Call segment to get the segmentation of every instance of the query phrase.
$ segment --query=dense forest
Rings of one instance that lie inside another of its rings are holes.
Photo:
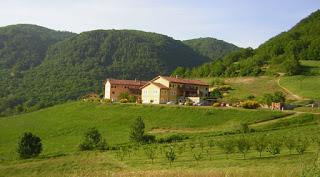
[[[24,99],[21,95],[25,92],[23,89],[21,84],[24,78],[28,73],[28,72],[42,63],[47,53],[48,48],[52,45],[60,41],[75,35],[75,33],[55,31],[40,26],[20,24],[21,25],[12,25],[0,28],[0,115],[5,114],[5,112],[15,112],[21,109],[19,105],[24,104]],[[21,92],[17,91],[21,88]]]
[[[197,52],[204,56],[208,57],[212,60],[220,59],[227,55],[228,54],[239,49],[240,48],[230,43],[228,43],[224,41],[213,38],[208,38],[200,38],[182,41],[189,46]]]
[[[208,54],[204,55],[183,42],[164,35],[132,30],[98,30],[86,32],[78,34],[56,31],[33,25],[13,25],[0,28],[0,115],[5,115],[14,113],[30,111],[76,99],[88,93],[94,92],[101,93],[103,88],[103,81],[107,78],[132,79],[150,79],[158,75],[171,73],[176,67],[181,66],[185,68],[190,68],[211,61],[210,56],[216,56],[215,51],[219,57],[228,53],[225,51],[221,53],[223,46],[229,49],[232,44],[223,45],[222,47],[218,47],[216,52],[212,46]],[[220,45],[225,42],[219,42]]]
[[[243,49],[238,50],[229,54],[220,60],[216,60],[210,63],[207,63],[198,67],[191,69],[180,67],[175,70],[171,75],[179,75],[187,77],[197,77],[220,76],[230,77],[239,76],[254,76],[268,74],[273,75],[279,73],[285,73],[288,75],[294,75],[302,73],[302,68],[300,65],[299,60],[320,60],[320,9],[306,18],[301,21],[291,29],[272,38],[260,46],[255,50],[251,48]]]

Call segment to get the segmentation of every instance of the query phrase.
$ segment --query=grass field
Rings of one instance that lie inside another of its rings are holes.
[[[301,60],[300,62],[303,67],[302,70],[303,68],[303,75],[320,75],[320,61],[310,60]]]
[[[289,77],[285,77],[281,78],[280,83],[282,86],[288,89],[292,92],[304,98],[309,99],[320,99],[320,76],[291,76]]]
[[[262,76],[258,77],[246,77],[224,78],[220,78],[220,80],[222,80],[224,84],[230,85],[232,89],[228,92],[228,94],[222,99],[226,101],[239,100],[243,100],[247,99],[248,96],[255,96],[258,101],[264,94],[278,92],[276,91],[280,91],[286,94],[287,98],[287,99],[291,100],[295,98],[291,96],[291,95],[287,93],[279,86],[277,82],[278,78],[274,77],[266,76]],[[206,79],[201,79],[209,83],[214,78],[208,78]]]
[[[235,129],[242,122],[253,122],[272,119],[287,115],[286,113],[264,110],[248,110],[201,108],[189,107],[167,106],[125,105],[118,104],[112,105],[78,102],[61,105],[27,114],[0,119],[0,133],[2,137],[0,140],[0,152],[3,159],[10,159],[15,158],[16,153],[14,148],[19,137],[24,131],[30,131],[35,133],[42,137],[46,145],[44,148],[45,155],[75,152],[83,134],[89,128],[95,126],[105,135],[107,140],[112,144],[128,142],[129,128],[133,121],[139,116],[143,118],[146,124],[146,130],[149,131],[153,129],[178,130],[184,130],[187,132],[200,130],[217,131]]]
[[[238,134],[228,135],[222,133],[236,130],[241,122],[247,122],[257,131],[247,136],[263,134],[281,137],[291,135],[297,136],[301,135],[310,137],[320,133],[319,119],[320,115],[302,114],[293,114],[289,112],[281,112],[265,110],[251,110],[202,107],[156,106],[121,104],[109,105],[105,104],[78,102],[73,102],[27,114],[0,119],[0,176],[191,176],[241,176],[245,177],[274,176],[297,176],[314,157],[317,147],[313,142],[304,155],[291,154],[283,147],[280,155],[272,156],[268,152],[263,152],[263,158],[259,158],[256,151],[250,150],[245,160],[239,152],[230,154],[229,159],[216,145],[211,149],[209,154],[201,148],[201,144],[205,144],[203,149],[208,149],[209,140],[217,141],[229,137],[238,137]],[[93,126],[97,127],[111,145],[127,143],[130,125],[137,116],[143,117],[146,125],[146,132],[153,132],[158,138],[176,132],[186,135],[190,138],[179,143],[157,145],[157,156],[153,163],[146,157],[144,146],[138,147],[131,151],[131,155],[126,154],[123,158],[119,158],[119,151],[106,151],[80,152],[77,147],[86,129]],[[19,160],[15,151],[18,138],[25,131],[32,131],[43,139],[44,151],[38,158],[26,160]],[[172,145],[177,151],[177,158],[170,168],[162,150],[167,148]],[[198,161],[193,158],[196,153],[201,153],[201,159]],[[195,147],[192,151],[189,147],[189,143],[194,143]],[[180,152],[182,145],[185,149]]]

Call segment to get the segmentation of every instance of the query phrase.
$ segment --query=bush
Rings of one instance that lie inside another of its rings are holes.
[[[224,86],[220,86],[219,89],[221,91],[227,91],[232,89],[233,88],[229,85],[222,85]]]
[[[128,99],[120,99],[119,102],[122,103],[128,103],[129,102]]]
[[[242,102],[241,101],[240,106],[247,109],[256,109],[260,107],[260,105],[257,101],[247,100],[247,101]]]
[[[155,143],[156,141],[156,139],[154,135],[143,135],[143,142],[146,143]]]
[[[111,99],[101,99],[100,102],[103,103],[112,103]]]
[[[135,103],[137,101],[137,97],[133,95],[129,95],[128,101],[131,103]]]
[[[80,150],[84,151],[87,150],[96,150],[94,149],[103,150],[107,150],[108,147],[107,146],[106,140],[102,139],[102,137],[98,130],[94,127],[89,129],[88,130],[85,134],[82,142],[79,146]]]
[[[246,122],[242,123],[240,123],[240,132],[243,133],[250,133],[250,129],[248,123]]]
[[[157,141],[160,143],[169,143],[181,141],[189,138],[189,137],[185,135],[181,135],[176,134],[172,135],[171,135],[167,137],[161,138]]]
[[[42,145],[40,137],[36,136],[29,132],[25,132],[27,133],[24,133],[20,140],[18,144],[18,151],[20,158],[24,158],[22,159],[28,158],[35,157],[39,155],[41,153],[42,149]]]
[[[218,103],[213,103],[213,105],[211,106],[216,107],[220,107],[220,103],[216,102]]]

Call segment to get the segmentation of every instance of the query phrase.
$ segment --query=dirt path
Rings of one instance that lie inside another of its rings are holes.
[[[305,99],[301,97],[291,92],[291,91],[284,87],[280,85],[280,81],[281,77],[280,77],[277,79],[277,83],[280,88],[281,88],[288,94],[292,97],[296,99],[297,100],[303,100]]]
[[[299,114],[303,114],[300,112],[296,112],[293,114],[282,117],[276,118],[277,119],[268,120],[256,123],[251,124],[248,126],[255,127],[265,125],[277,122],[281,120],[283,120],[290,119],[299,115]]]

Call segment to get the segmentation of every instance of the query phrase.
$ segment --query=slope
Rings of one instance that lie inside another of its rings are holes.
[[[107,78],[132,79],[150,79],[161,74],[168,74],[178,66],[190,67],[200,65],[210,59],[201,56],[185,45],[181,42],[160,34],[129,30],[96,30],[94,31],[85,32],[53,45],[49,50],[46,58],[42,64],[28,73],[24,79],[20,88],[19,93],[27,93],[21,96],[27,100],[34,100],[38,105],[41,104],[47,106],[64,102],[68,100],[74,100],[88,93],[92,92],[101,93],[103,80]]]
[[[230,43],[228,43],[222,40],[220,40],[213,38],[198,38],[196,39],[187,40],[183,41],[183,42],[202,55],[205,56],[209,57],[212,60],[220,59],[224,57],[228,54],[234,51],[239,49],[240,48]]]
[[[57,42],[75,35],[75,34],[68,32],[63,32],[51,30],[46,28],[34,25],[22,24],[17,25],[12,25],[0,28],[0,100],[0,115],[12,112],[15,107],[23,102],[23,99],[17,91],[27,71],[41,64],[45,57],[48,49],[50,46]]]

